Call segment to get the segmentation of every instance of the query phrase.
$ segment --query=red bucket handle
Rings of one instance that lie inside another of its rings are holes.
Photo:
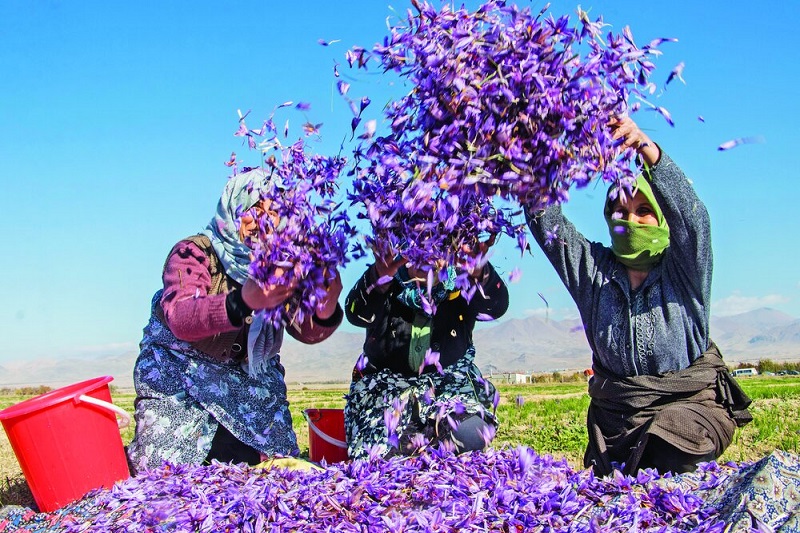
[[[86,395],[81,395],[75,398],[76,403],[80,401],[92,404],[111,411],[121,417],[117,420],[118,428],[122,429],[126,427],[130,424],[131,418],[129,413],[123,409],[111,403]]]
[[[309,425],[309,428],[317,435],[326,442],[332,445],[336,446],[340,448],[347,449],[347,443],[344,441],[335,438],[328,435],[315,425],[307,411],[304,411],[303,413]],[[317,417],[314,421],[322,419],[321,417]]]

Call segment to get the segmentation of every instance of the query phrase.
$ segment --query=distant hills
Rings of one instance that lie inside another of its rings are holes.
[[[529,373],[584,369],[591,365],[591,354],[579,320],[556,321],[533,316],[522,319],[511,319],[478,328],[475,333],[477,362],[485,374],[509,372]],[[729,363],[767,359],[777,361],[800,360],[800,320],[774,309],[763,308],[733,316],[711,317],[711,335]],[[0,387],[11,387],[45,385],[56,387],[103,375],[114,376],[112,384],[121,387],[132,387],[132,370],[137,352],[100,357],[84,358],[23,360],[0,364]],[[288,383],[347,382],[363,342],[363,334],[340,330],[327,340],[317,345],[304,345],[287,336],[282,355]]]

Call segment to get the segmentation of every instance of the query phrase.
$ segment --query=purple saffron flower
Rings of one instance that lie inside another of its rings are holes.
[[[719,151],[724,151],[739,146],[743,144],[760,143],[764,143],[764,138],[760,136],[750,137],[738,138],[722,143],[718,148]]]
[[[545,232],[545,244],[550,245],[558,239],[557,231],[559,226],[557,223],[552,229]]]
[[[367,62],[404,79],[412,90],[383,107],[386,132],[368,131],[354,150],[353,189],[349,196],[352,203],[369,211],[374,203],[383,206],[379,217],[369,214],[374,241],[391,243],[405,239],[413,243],[404,254],[415,265],[431,265],[440,262],[460,268],[473,264],[470,255],[485,232],[513,236],[522,253],[530,250],[524,227],[513,219],[521,212],[512,206],[515,201],[536,209],[567,200],[570,186],[585,186],[597,179],[616,182],[632,178],[632,149],[621,153],[607,126],[611,118],[633,111],[643,101],[671,121],[667,111],[647,102],[656,85],[649,81],[663,38],[638,48],[628,27],[621,36],[604,35],[606,25],[580,9],[576,26],[566,18],[543,17],[546,8],[534,17],[529,10],[489,0],[473,11],[445,5],[438,10],[427,2],[417,1],[406,19],[389,28],[389,35],[369,51],[358,46],[344,54],[352,68],[366,68]],[[350,101],[358,120],[365,108]],[[457,288],[467,290],[468,283],[461,282]]]
[[[427,349],[423,362],[420,367],[419,372],[421,374],[424,368],[430,365],[434,365],[439,373],[443,373],[443,368],[439,360],[440,354],[438,351],[434,351],[429,348]]]
[[[247,115],[240,112],[238,134],[244,131],[251,147],[255,145],[255,138],[265,137],[261,144],[263,151],[275,151],[264,159],[262,169],[269,183],[276,184],[260,191],[261,198],[270,202],[270,211],[257,218],[258,232],[248,243],[254,251],[249,274],[261,284],[295,284],[297,289],[287,305],[265,312],[268,319],[276,325],[284,325],[294,322],[301,322],[315,313],[318,304],[325,294],[327,284],[333,282],[338,269],[364,250],[351,242],[356,233],[343,202],[334,200],[339,176],[346,162],[341,158],[332,158],[311,154],[302,140],[284,148],[277,139],[272,115],[266,120],[260,130],[247,130],[243,120]],[[307,122],[303,127],[307,134],[318,133],[320,125]],[[308,105],[300,103],[295,108],[307,111]],[[289,122],[287,118],[283,136],[288,136]],[[286,102],[275,109],[291,106],[293,102]],[[230,160],[235,163],[235,153]]]
[[[355,366],[356,368],[359,372],[363,372],[367,367],[369,363],[369,360],[365,353],[362,353],[359,357],[357,361]]]
[[[682,76],[685,66],[685,62],[680,62],[673,68],[668,77],[666,81],[664,86],[668,85],[672,81],[676,78],[685,84],[686,83]]]

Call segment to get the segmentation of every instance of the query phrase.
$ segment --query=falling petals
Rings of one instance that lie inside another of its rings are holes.
[[[681,62],[677,65],[676,65],[670,73],[665,83],[665,87],[672,81],[676,78],[685,84],[686,83],[682,76],[685,66],[685,62]]]
[[[410,91],[382,106],[381,130],[364,115],[369,99],[347,99],[353,113],[352,131],[365,124],[354,151],[350,201],[370,223],[373,234],[366,238],[392,249],[402,240],[410,242],[404,256],[417,265],[445,264],[465,269],[476,264],[473,252],[486,234],[505,235],[515,240],[522,254],[530,250],[524,225],[517,221],[520,203],[534,210],[567,201],[571,187],[584,187],[596,180],[622,184],[633,180],[633,150],[621,150],[607,126],[610,118],[631,113],[643,103],[673,123],[668,111],[647,101],[657,86],[650,80],[661,44],[675,39],[658,39],[637,47],[629,27],[620,35],[610,34],[604,21],[579,8],[577,21],[549,16],[503,2],[488,0],[473,11],[447,3],[439,8],[420,0],[403,20],[388,26],[388,36],[369,50],[356,46],[344,54],[351,68],[375,68],[401,78]],[[463,276],[456,285],[465,295],[471,282]]]
[[[762,143],[766,142],[763,136],[757,136],[755,137],[746,137],[733,139],[725,142],[718,146],[718,151],[725,151],[736,147],[745,144]]]
[[[364,125],[364,131],[359,138],[366,139],[370,139],[374,136],[377,126],[377,122],[374,120],[368,120]]]
[[[263,311],[265,318],[276,326],[302,323],[316,312],[317,306],[326,296],[326,288],[333,280],[337,270],[355,257],[364,256],[364,251],[359,244],[353,244],[357,231],[351,223],[344,202],[333,200],[338,188],[339,176],[345,164],[345,159],[325,157],[311,153],[303,141],[299,140],[289,146],[283,146],[277,141],[271,116],[259,131],[247,130],[248,145],[254,147],[256,138],[264,137],[260,144],[262,152],[274,151],[265,161],[262,169],[266,184],[275,184],[264,188],[264,183],[257,183],[261,199],[269,201],[269,211],[256,216],[257,232],[246,240],[252,251],[252,260],[249,269],[250,276],[263,286],[295,284],[296,290],[286,305]],[[306,135],[318,134],[321,124],[306,122],[302,128]],[[288,136],[289,122],[287,118],[283,132],[284,137]],[[234,166],[236,154],[232,154],[228,166]],[[299,103],[295,110],[309,109]],[[240,114],[240,131],[245,117]],[[291,106],[290,101],[276,108]],[[361,363],[367,365],[366,358]]]
[[[669,125],[674,127],[675,125],[670,113],[666,108],[660,106],[656,106],[651,109],[662,115]]]

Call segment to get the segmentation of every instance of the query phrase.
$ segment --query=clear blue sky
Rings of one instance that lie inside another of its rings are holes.
[[[24,358],[114,354],[136,349],[167,252],[176,241],[200,230],[209,222],[229,170],[223,164],[233,150],[246,162],[256,163],[233,134],[237,126],[237,109],[252,109],[250,125],[256,127],[274,105],[287,100],[310,102],[309,118],[324,125],[316,152],[333,154],[348,127],[349,113],[333,89],[332,66],[352,44],[370,47],[385,35],[389,4],[381,0],[294,2],[219,1],[143,2],[6,0],[0,3],[0,173],[4,227],[0,321],[0,362]],[[797,187],[798,72],[794,62],[800,3],[770,0],[757,4],[736,2],[581,0],[593,18],[602,14],[615,33],[629,24],[639,45],[658,37],[678,37],[679,43],[665,43],[653,80],[662,83],[674,65],[685,61],[684,84],[672,83],[658,102],[670,110],[677,125],[672,129],[654,113],[640,113],[634,117],[687,172],[712,215],[715,262],[712,313],[723,316],[767,305],[800,317]],[[493,262],[506,273],[518,265],[524,276],[513,288],[509,319],[546,310],[537,292],[548,298],[551,318],[576,316],[574,305],[540,252],[519,260],[511,242],[499,242]],[[565,210],[590,239],[608,242],[601,217],[603,186],[576,194]],[[765,142],[719,152],[716,147],[731,138],[762,136]],[[379,76],[366,77],[365,95],[393,90]],[[578,2],[555,1],[550,8],[553,15],[574,14]],[[360,262],[343,271],[346,292],[364,268]],[[402,0],[390,4],[402,14],[410,3]],[[317,39],[341,40],[328,47],[319,46]],[[530,2],[537,11],[545,2]]]

